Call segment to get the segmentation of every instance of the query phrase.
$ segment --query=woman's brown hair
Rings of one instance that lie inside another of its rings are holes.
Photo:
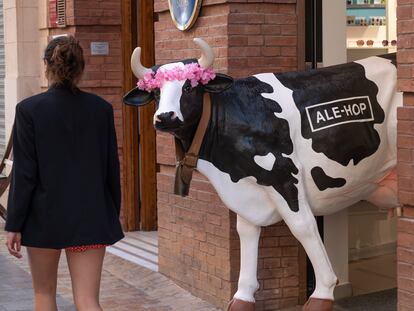
[[[72,36],[62,36],[54,39],[50,42],[45,50],[44,57],[46,64],[46,76],[50,82],[58,86],[63,86],[68,87],[72,90],[75,90],[84,70],[85,64],[83,54],[83,50],[78,41]]]

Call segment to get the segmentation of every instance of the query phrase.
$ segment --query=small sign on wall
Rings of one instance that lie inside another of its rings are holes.
[[[109,42],[91,42],[90,48],[91,50],[91,55],[109,55]]]

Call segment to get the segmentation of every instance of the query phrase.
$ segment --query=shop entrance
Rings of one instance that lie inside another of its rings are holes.
[[[153,231],[157,229],[156,179],[156,138],[152,120],[154,109],[154,103],[138,109],[123,105],[124,147],[123,163],[124,213],[124,228],[128,231]],[[144,66],[151,67],[154,63],[154,13],[152,0],[128,0],[122,2],[122,16],[124,79],[124,94],[136,86],[136,79],[133,75],[130,66],[130,57],[135,47],[140,46],[142,50],[141,60]]]
[[[122,176],[123,184],[123,208],[121,216],[125,232],[125,238],[108,249],[108,252],[154,271],[158,271],[158,244],[157,223],[156,176],[156,138],[152,120],[154,109],[154,102],[144,107],[139,108],[122,105],[123,113],[123,172]],[[130,59],[133,51],[137,46],[141,46],[141,61],[144,66],[151,67],[154,63],[154,41],[153,36],[154,28],[153,0],[127,0],[122,2],[122,37],[124,94],[136,86],[136,78],[132,75]]]
[[[318,219],[321,234],[329,256],[340,282],[335,293],[336,299],[343,299],[344,307],[351,307],[354,300],[361,304],[361,299],[366,299],[373,305],[384,297],[388,297],[388,303],[375,310],[395,310],[396,306],[396,218],[390,218],[387,212],[366,202],[360,202],[339,213]],[[333,65],[353,61],[371,56],[396,52],[396,0],[307,0],[307,17],[306,21],[307,39],[307,69]],[[312,270],[308,269],[308,293],[312,292],[314,283]]]

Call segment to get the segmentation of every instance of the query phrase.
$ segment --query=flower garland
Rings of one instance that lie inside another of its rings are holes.
[[[198,63],[191,63],[180,67],[180,66],[175,67],[172,69],[167,69],[159,68],[155,74],[152,70],[147,72],[144,76],[144,79],[140,79],[137,84],[137,87],[142,90],[149,92],[153,91],[155,89],[160,89],[165,81],[177,81],[189,80],[192,87],[196,87],[200,83],[204,85],[215,78],[215,74],[214,70],[210,68],[206,69],[202,68]]]

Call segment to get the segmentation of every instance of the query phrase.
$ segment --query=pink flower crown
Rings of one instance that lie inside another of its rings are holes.
[[[189,80],[192,87],[196,87],[200,83],[204,85],[215,78],[215,74],[214,70],[210,68],[206,69],[202,68],[198,63],[191,63],[185,65],[181,67],[177,66],[172,69],[167,69],[159,68],[155,74],[152,70],[147,72],[144,76],[144,79],[140,79],[137,84],[137,87],[142,90],[147,90],[145,91],[150,92],[156,89],[160,89],[165,81],[177,81]]]

